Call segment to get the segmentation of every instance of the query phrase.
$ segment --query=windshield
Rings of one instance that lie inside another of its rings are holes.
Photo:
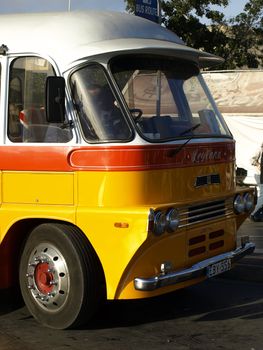
[[[156,58],[144,56],[126,56],[111,61],[111,70],[124,97],[138,130],[143,137],[153,141],[165,141],[182,137],[215,137],[230,136],[230,133],[223,119],[214,107],[214,103],[209,96],[205,92],[203,80],[199,75],[199,69],[192,64],[172,59],[164,58]]]
[[[80,69],[72,74],[70,82],[75,106],[78,113],[80,123],[85,139],[90,142],[122,142],[131,139],[132,133],[126,121],[109,84],[103,68],[97,64],[93,64]]]

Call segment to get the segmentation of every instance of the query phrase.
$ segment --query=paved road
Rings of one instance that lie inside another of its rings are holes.
[[[18,305],[13,305],[13,301],[6,295],[1,294],[0,335],[0,350],[44,350],[49,349],[64,350],[68,349],[77,350],[91,349],[102,350],[123,349],[127,350],[142,349],[160,350],[165,349],[188,350],[224,349],[249,350],[262,350],[263,336],[263,293],[262,284],[227,280],[217,278],[179,292],[149,300],[117,302],[108,303],[93,324],[85,329],[69,331],[56,331],[41,327],[29,315],[26,309]]]
[[[251,255],[247,256],[240,260],[234,269],[224,275],[223,277],[227,277],[233,279],[249,281],[258,282],[263,282],[263,222],[253,222],[248,219],[243,224],[239,230],[238,233],[239,240],[242,235],[249,235],[251,242],[255,242],[256,246],[255,252]]]
[[[253,350],[263,350],[263,287],[261,274],[261,282],[247,281],[247,276],[255,273],[260,268],[261,254],[256,264],[252,263],[256,255],[262,252],[258,247],[255,254],[247,259],[247,264],[241,263],[234,269],[235,274],[209,280],[203,283],[172,294],[147,300],[108,302],[90,327],[81,330],[57,331],[41,327],[31,316],[22,303],[9,292],[5,291],[0,292],[0,350],[64,350],[68,349],[77,350],[91,349],[102,350],[123,349],[127,350],[142,349],[160,350],[164,349],[189,350]],[[248,228],[254,238],[260,234],[263,224],[252,224],[248,221],[241,229],[247,233]],[[243,269],[251,264],[249,272]]]

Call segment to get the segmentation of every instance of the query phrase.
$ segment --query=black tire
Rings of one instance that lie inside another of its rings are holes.
[[[38,226],[30,233],[21,256],[19,273],[20,287],[25,304],[33,316],[42,324],[52,328],[59,329],[76,328],[90,320],[96,311],[105,295],[105,289],[104,278],[101,266],[97,257],[92,247],[85,236],[76,228],[70,225],[55,223],[46,223]]]

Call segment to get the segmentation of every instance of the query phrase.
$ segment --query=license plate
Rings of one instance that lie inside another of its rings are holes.
[[[207,277],[209,278],[217,275],[227,271],[231,269],[231,261],[230,259],[226,259],[211,265],[207,267]]]

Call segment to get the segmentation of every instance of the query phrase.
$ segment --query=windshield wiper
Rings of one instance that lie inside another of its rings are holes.
[[[185,142],[176,149],[171,151],[169,154],[169,157],[173,157],[177,155],[192,139],[194,136],[194,134],[193,134],[185,141],[187,142]],[[201,124],[199,124],[201,123],[197,124],[186,130],[181,133],[180,136],[182,136],[188,133],[189,132],[193,131],[198,128]]]

